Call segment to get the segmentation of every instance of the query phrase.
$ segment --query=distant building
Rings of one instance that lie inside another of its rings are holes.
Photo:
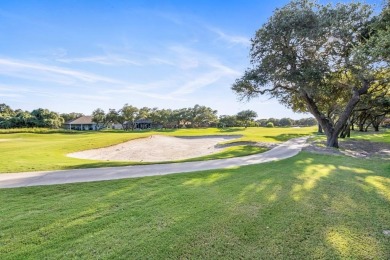
[[[97,130],[97,124],[94,122],[92,122],[92,116],[83,116],[78,118],[77,118],[64,123],[64,125],[63,125],[65,129],[74,130],[86,130],[84,131],[91,130]]]
[[[136,120],[135,123],[135,129],[150,129],[152,126],[152,121],[148,119],[139,119],[141,120]]]
[[[92,122],[92,116],[83,116],[76,119],[74,119],[64,123],[63,126],[64,129],[75,130],[87,131],[90,130],[97,130],[101,129],[101,125],[99,125],[94,122]],[[152,128],[152,121],[148,119],[139,119],[141,120],[136,120],[134,123],[134,129],[148,129]],[[122,125],[117,123],[112,123],[111,126],[112,129],[123,129]],[[129,122],[125,122],[124,125],[127,129],[132,129],[131,124],[133,124]]]

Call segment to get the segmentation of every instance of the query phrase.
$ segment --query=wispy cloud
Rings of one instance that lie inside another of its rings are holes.
[[[132,65],[136,65],[140,67],[141,63],[125,58],[117,56],[107,55],[105,56],[93,56],[89,57],[69,58],[63,58],[57,59],[57,61],[65,63],[93,63],[103,65],[112,65],[110,66],[117,65],[127,65],[125,64]]]
[[[171,93],[172,96],[178,96],[187,95],[197,91],[198,90],[211,85],[217,83],[222,80],[226,80],[227,79],[236,77],[241,74],[236,71],[220,64],[209,64],[210,67],[215,69],[210,69],[210,72],[205,72],[194,75],[187,77],[186,81],[181,86]]]
[[[94,74],[76,70],[55,66],[46,65],[41,63],[34,63],[26,61],[20,60],[8,59],[0,58],[0,74],[8,76],[23,78],[33,79],[39,81],[53,81],[58,83],[67,85],[75,82],[94,83],[100,82],[107,83],[118,84],[122,84],[122,82],[115,79],[110,78],[101,76]]]
[[[196,68],[196,70],[191,70],[191,73],[187,74],[181,84],[176,90],[171,93],[171,95],[176,96],[187,95],[192,93],[199,89],[200,89],[215,83],[223,79],[227,79],[234,78],[240,75],[241,72],[224,64],[218,59],[211,55],[181,46],[174,46],[170,48],[176,53],[178,63],[177,65],[179,69],[186,70],[188,67],[188,65],[183,66],[187,61],[191,61],[192,64],[196,64],[192,69]]]
[[[107,89],[100,91],[101,94],[106,95],[120,95],[129,94],[157,99],[162,100],[176,100],[174,101],[184,100],[183,98],[179,98],[175,97],[168,91],[165,92],[160,90],[168,86],[176,85],[178,82],[163,80],[161,81],[157,80],[155,81],[143,84],[135,84],[129,85],[125,87],[113,88]],[[160,91],[159,94],[156,90],[157,87]]]
[[[14,94],[0,93],[0,97],[22,97],[22,95],[18,94]]]
[[[88,101],[107,101],[113,99],[110,97],[106,96],[98,95],[76,94],[65,94],[64,93],[63,98],[71,99],[75,100],[73,99]]]
[[[156,57],[150,57],[149,60],[150,63],[154,65],[160,65],[158,64],[165,65],[175,66],[175,63],[167,59],[160,58]]]
[[[28,86],[24,86],[9,84],[0,84],[0,95],[5,96],[12,96],[25,97],[35,95],[33,96],[54,97],[58,97],[58,93],[53,93],[43,88]]]
[[[217,35],[219,38],[220,39],[232,45],[241,45],[245,46],[245,47],[250,45],[250,39],[246,37],[242,36],[235,35],[231,35],[222,31],[223,30],[214,27],[208,26],[206,26],[208,30],[209,30]]]

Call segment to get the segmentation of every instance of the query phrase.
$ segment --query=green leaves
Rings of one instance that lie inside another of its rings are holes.
[[[329,139],[333,138],[331,146],[337,146],[337,136],[348,119],[359,100],[377,80],[377,71],[388,67],[388,60],[390,56],[389,15],[389,4],[378,18],[372,18],[372,7],[359,3],[354,3],[331,5],[320,5],[315,2],[304,0],[296,0],[275,11],[272,17],[257,31],[255,36],[252,40],[250,55],[253,68],[248,69],[243,76],[233,84],[232,89],[241,99],[250,99],[266,93],[275,98],[281,103],[299,112],[311,112],[323,127]]]

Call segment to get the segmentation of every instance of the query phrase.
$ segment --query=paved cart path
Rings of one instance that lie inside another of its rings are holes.
[[[256,164],[289,158],[299,153],[305,145],[307,137],[302,137],[289,140],[264,153],[240,157],[225,159],[194,162],[144,165],[99,168],[64,170],[51,171],[31,172],[4,174],[0,174],[0,188],[8,188],[59,184],[85,182],[131,178],[162,175],[217,169]]]

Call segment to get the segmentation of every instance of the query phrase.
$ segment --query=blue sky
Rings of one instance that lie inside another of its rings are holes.
[[[106,111],[110,108],[119,109],[126,103],[139,107],[179,108],[192,106],[196,104],[205,105],[217,109],[219,114],[234,114],[245,109],[255,110],[260,118],[281,117],[301,118],[309,115],[296,114],[266,97],[254,99],[248,103],[239,102],[230,88],[235,79],[241,76],[243,72],[249,65],[249,43],[256,30],[271,16],[274,9],[285,5],[288,1],[279,0],[269,1],[252,0],[218,1],[195,0],[159,1],[136,0],[128,1],[11,1],[0,0],[0,103],[5,103],[16,109],[30,110],[41,107],[62,113],[79,112],[90,114],[95,108],[102,108]],[[379,5],[381,1],[367,1]]]

